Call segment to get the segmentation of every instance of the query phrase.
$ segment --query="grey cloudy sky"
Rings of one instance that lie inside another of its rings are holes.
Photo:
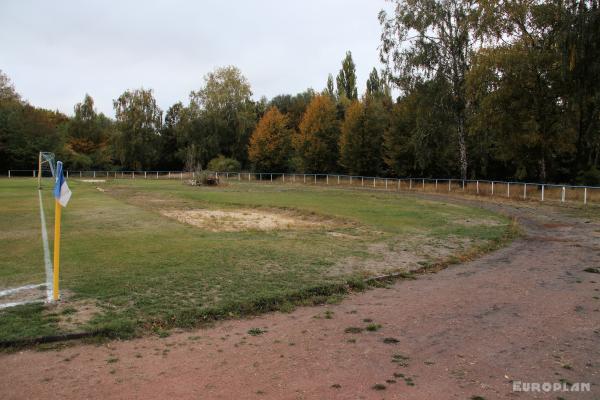
[[[187,102],[188,94],[202,85],[204,75],[218,66],[237,65],[250,82],[256,98],[286,93],[294,94],[310,87],[320,90],[324,87],[328,73],[336,74],[346,50],[351,50],[357,67],[359,91],[364,91],[365,81],[372,67],[379,67],[378,52],[380,29],[377,19],[378,11],[391,5],[383,0],[283,0],[113,1],[51,1],[1,0],[0,5],[0,67],[12,80],[21,96],[35,105],[72,114],[73,105],[87,93],[94,97],[98,110],[113,116],[112,101],[128,88],[152,88],[161,108],[165,109],[178,100]]]

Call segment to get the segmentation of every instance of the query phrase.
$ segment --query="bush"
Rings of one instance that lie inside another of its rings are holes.
[[[211,171],[220,172],[238,172],[241,168],[241,164],[237,160],[220,155],[216,158],[213,158],[208,164],[207,169]]]
[[[577,178],[577,183],[584,185],[600,185],[600,171],[595,166],[591,166],[588,170],[580,172]]]

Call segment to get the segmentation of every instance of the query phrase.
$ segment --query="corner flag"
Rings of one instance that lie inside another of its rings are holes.
[[[67,204],[71,196],[71,192],[63,175],[63,163],[60,161],[57,162],[56,177],[56,181],[54,189],[55,205],[55,220],[54,243],[53,287],[53,301],[59,301],[59,282],[60,260],[60,248],[61,226],[61,207],[66,207]]]
[[[62,207],[66,207],[67,203],[68,203],[71,196],[71,192],[63,175],[63,163],[60,161],[57,162],[56,181],[54,191],[54,195],[56,199]]]

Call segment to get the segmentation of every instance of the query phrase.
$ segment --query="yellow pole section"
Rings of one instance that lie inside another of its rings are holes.
[[[55,201],[55,218],[54,241],[54,250],[53,259],[54,263],[53,276],[53,300],[58,302],[59,298],[59,271],[60,249],[60,242],[61,220],[61,206],[57,199]]]
[[[39,152],[38,167],[38,189],[41,189],[41,176],[42,158],[42,154],[43,153]]]

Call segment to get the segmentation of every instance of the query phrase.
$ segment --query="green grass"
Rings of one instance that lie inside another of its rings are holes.
[[[159,334],[173,327],[193,327],[209,321],[281,309],[291,309],[295,305],[322,303],[330,299],[335,303],[351,286],[362,290],[368,271],[358,274],[331,273],[333,267],[348,257],[361,260],[378,259],[380,255],[369,252],[369,245],[380,242],[391,244],[411,240],[439,243],[449,236],[469,239],[471,247],[486,246],[500,240],[508,230],[508,220],[484,210],[378,192],[297,186],[262,185],[242,183],[216,188],[199,188],[182,185],[180,181],[115,181],[102,184],[106,192],[95,190],[95,184],[70,180],[73,196],[63,215],[61,286],[68,303],[66,312],[56,314],[39,305],[23,306],[0,312],[0,342],[66,332],[60,318],[76,317],[82,302],[91,302],[97,306],[96,314],[76,329],[109,332],[117,338],[154,332]],[[36,182],[32,179],[1,179],[0,185],[0,288],[45,281]],[[209,232],[162,216],[157,209],[165,207],[227,209],[250,208],[278,209],[323,219],[327,225],[318,228],[282,231]],[[46,182],[43,193],[49,234],[52,240],[53,210],[50,182]],[[500,224],[455,224],[456,219],[496,221]],[[333,236],[331,230],[343,234]]]

